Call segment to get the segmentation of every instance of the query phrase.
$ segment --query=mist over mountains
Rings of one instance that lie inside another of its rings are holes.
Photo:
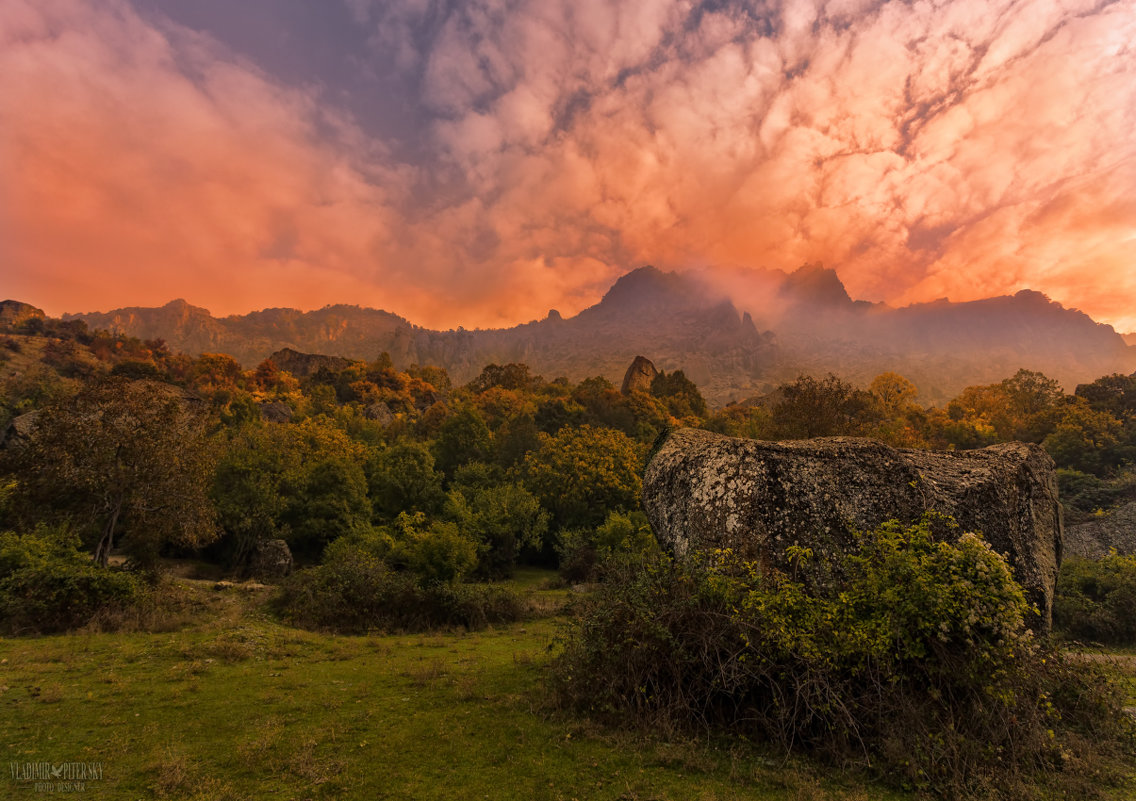
[[[280,348],[369,360],[387,351],[397,367],[428,363],[446,368],[458,384],[472,379],[488,363],[523,362],[548,379],[563,375],[574,381],[600,374],[617,384],[633,358],[642,353],[665,371],[681,369],[698,384],[710,404],[721,405],[766,391],[803,373],[833,373],[862,386],[888,369],[905,375],[919,387],[922,403],[943,403],[968,385],[996,382],[1023,367],[1044,372],[1068,387],[1110,373],[1136,370],[1136,353],[1114,329],[1032,291],[964,303],[939,301],[898,308],[851,299],[834,271],[809,264],[791,274],[773,270],[669,273],[647,266],[623,275],[595,305],[568,319],[553,310],[543,319],[506,329],[437,331],[420,327],[391,312],[337,304],[314,311],[273,309],[219,318],[180,299],[158,308],[129,307],[108,312],[64,315],[92,326],[143,338],[162,337],[175,349],[191,353],[224,352],[251,368]]]

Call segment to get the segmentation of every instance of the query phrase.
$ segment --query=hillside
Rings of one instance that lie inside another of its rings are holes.
[[[859,384],[888,369],[902,373],[918,384],[924,403],[943,402],[968,385],[997,381],[1023,367],[1050,374],[1068,388],[1110,372],[1131,372],[1136,366],[1134,352],[1113,329],[1032,291],[960,304],[944,300],[898,308],[852,300],[833,271],[810,264],[790,274],[761,270],[734,274],[728,281],[699,272],[669,273],[645,266],[621,277],[597,304],[568,319],[551,310],[546,318],[506,329],[437,331],[419,327],[394,313],[340,304],[309,312],[278,308],[221,318],[179,299],[159,308],[135,308],[64,316],[84,320],[88,325],[145,338],[163,337],[176,351],[229,353],[249,368],[281,348],[371,361],[386,351],[397,367],[430,363],[445,367],[459,384],[473,378],[486,363],[525,362],[538,374],[575,380],[599,373],[617,384],[635,355],[648,355],[661,370],[683,369],[717,406],[764,391],[803,372],[834,372]]]

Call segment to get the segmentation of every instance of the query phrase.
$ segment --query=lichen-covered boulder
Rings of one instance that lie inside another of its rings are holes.
[[[896,449],[874,440],[855,438],[827,438],[797,441],[771,442],[734,438],[694,429],[676,429],[658,444],[644,474],[643,505],[661,543],[679,557],[725,547],[767,565],[783,564],[785,548],[795,544],[813,549],[813,561],[822,567],[854,543],[854,532],[868,530],[892,518],[909,525],[929,510],[953,517],[960,526],[956,531],[941,527],[943,536],[957,536],[964,531],[979,531],[997,552],[1006,554],[1029,599],[1038,606],[1041,628],[1048,631],[1062,546],[1062,519],[1053,461],[1038,445],[1011,442],[973,451],[945,452]]]
[[[256,543],[250,556],[248,568],[248,573],[251,577],[264,580],[282,578],[291,572],[293,565],[293,558],[287,542],[282,539],[265,539]]]
[[[1100,559],[1108,555],[1110,551],[1115,550],[1121,555],[1136,555],[1136,502],[1122,505],[1086,522],[1067,526],[1065,530],[1065,555],[1092,559]]]

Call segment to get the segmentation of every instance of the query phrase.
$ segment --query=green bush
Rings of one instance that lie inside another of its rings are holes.
[[[635,559],[658,551],[658,545],[645,515],[640,511],[625,513],[612,511],[596,529],[566,529],[559,531],[557,539],[557,552],[560,572],[564,579],[575,582],[593,581],[601,578],[605,565],[614,559],[627,558]]]
[[[339,541],[327,551],[324,564],[295,572],[285,580],[273,604],[284,619],[303,628],[351,633],[379,631],[421,631],[442,628],[479,629],[491,624],[516,621],[523,616],[524,606],[519,596],[506,588],[483,585],[437,582],[423,584],[413,572],[395,570],[373,553],[363,548],[353,548]]]
[[[60,632],[85,626],[98,615],[118,612],[137,602],[143,594],[143,583],[131,574],[95,566],[88,554],[80,550],[78,535],[66,528],[53,528],[41,525],[33,531],[22,535],[11,532],[0,533],[0,630],[15,634]]]
[[[1132,727],[1120,710],[1121,696],[1097,675],[1036,641],[1026,627],[1028,606],[1005,561],[975,534],[964,534],[956,544],[934,540],[929,520],[906,529],[892,522],[862,536],[858,550],[842,559],[840,584],[811,581],[808,549],[794,547],[788,555],[802,578],[739,561],[730,552],[719,552],[701,564],[677,564],[664,557],[612,573],[569,630],[563,653],[554,664],[554,684],[562,704],[615,724],[630,722],[662,731],[725,731],[793,750],[805,750],[839,763],[869,764],[905,786],[949,797],[974,792],[1030,797],[1033,777],[1046,773],[1042,783],[1073,774],[1067,768],[1084,756],[1132,753]],[[1095,770],[1108,759],[1091,760]]]
[[[1136,645],[1136,556],[1121,556],[1114,552],[1099,560],[1072,557],[1064,560],[1059,574],[1054,605],[1054,625],[1056,630],[1068,637],[1111,644]]]

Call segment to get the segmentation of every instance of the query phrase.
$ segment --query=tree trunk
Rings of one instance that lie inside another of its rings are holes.
[[[114,535],[121,507],[121,500],[115,504],[115,505],[108,520],[101,538],[97,546],[94,558],[95,563],[102,567],[107,567],[109,554],[113,546],[114,539]]]

